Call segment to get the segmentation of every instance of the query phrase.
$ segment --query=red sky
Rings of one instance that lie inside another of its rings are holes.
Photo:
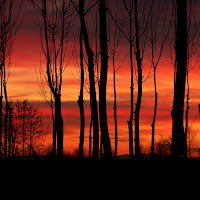
[[[8,92],[9,98],[13,101],[27,99],[37,106],[46,117],[46,121],[51,125],[50,110],[48,106],[38,92],[37,78],[40,66],[40,61],[43,57],[40,40],[39,21],[39,16],[28,1],[24,1],[24,3],[21,14],[23,21],[22,25],[17,34],[14,43],[14,51],[11,58],[11,74],[8,83]],[[62,92],[62,111],[64,122],[64,152],[71,152],[78,147],[79,139],[79,109],[76,102],[79,95],[80,81],[78,78],[77,72],[72,61],[64,72]],[[164,53],[157,71],[158,108],[156,124],[155,138],[157,142],[161,136],[166,137],[171,136],[172,122],[170,115],[173,101],[173,67],[170,62],[169,53]],[[129,60],[125,61],[117,73],[116,78],[118,113],[119,154],[129,154],[128,139],[128,127],[127,123],[130,113],[130,73]],[[153,76],[143,83],[143,92],[141,109],[140,132],[140,143],[144,150],[150,151],[151,139],[151,126],[153,115],[154,99]],[[190,99],[189,124],[192,128],[193,132],[197,133],[196,140],[196,146],[200,145],[200,122],[199,115],[194,122],[198,109],[198,105],[200,101],[200,73],[198,64],[194,70],[190,71],[189,75],[190,83]],[[108,107],[108,111],[109,131],[113,150],[114,148],[114,131],[113,108],[113,81],[112,66],[109,66],[107,95]],[[86,90],[84,94],[86,109],[86,126],[85,149],[88,150],[89,126],[89,96]],[[125,52],[129,45],[123,38],[119,47]],[[136,102],[137,88],[137,84],[135,79],[134,102]],[[52,141],[52,137],[50,134],[46,139],[46,143],[50,144]],[[116,60],[118,66],[123,59],[123,55]],[[148,62],[144,71],[145,77],[148,73]],[[71,43],[76,43],[75,38],[72,38]],[[74,29],[72,34],[76,35],[76,29]]]

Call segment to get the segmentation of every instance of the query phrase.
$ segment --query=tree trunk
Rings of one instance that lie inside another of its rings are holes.
[[[1,76],[1,87],[0,102],[0,158],[1,160],[2,151],[1,153],[2,141],[2,111],[3,105],[2,104],[3,94],[2,96],[3,90],[2,79],[2,75]],[[1,74],[3,73],[1,68]],[[2,66],[1,67],[2,69]]]
[[[129,136],[129,149],[130,159],[134,158],[133,157],[133,109],[134,111],[133,98],[134,87],[133,76],[133,53],[132,36],[132,16],[131,12],[129,16],[130,20],[130,34],[129,38],[130,50],[130,56],[131,72],[131,87],[130,85],[131,93],[131,109],[129,121],[126,122],[128,122]]]
[[[114,111],[114,116],[115,132],[115,159],[117,156],[118,142],[118,138],[117,123],[117,109],[116,94],[116,75],[115,62],[115,58],[113,54],[113,79],[114,95],[114,109],[113,107]]]
[[[22,123],[24,124],[22,125],[23,127],[22,126],[23,131],[22,129],[23,141],[23,153],[22,157],[24,160],[25,150],[25,108],[24,106],[24,110],[23,113],[24,111],[23,116]]]
[[[8,145],[9,143],[8,148],[9,146],[8,151],[8,159],[12,158],[11,157],[11,147],[12,133],[12,117],[11,113],[12,115],[12,110],[10,106],[9,107],[9,120],[8,135]]]
[[[53,149],[52,155],[53,159],[56,159],[56,145],[57,139],[56,141],[57,137],[57,134],[55,122],[54,109],[53,105],[52,94],[51,95],[51,105],[50,103],[51,109],[52,118],[53,132],[53,145],[52,143],[53,147],[52,151]]]
[[[32,134],[33,130],[32,119],[31,120],[31,127],[30,132],[30,136],[29,140],[30,138],[29,143],[29,159],[31,159],[32,149]]]
[[[56,145],[57,139],[56,141],[57,136],[56,125],[55,126],[55,121],[53,118],[53,159],[57,158],[56,157]]]
[[[140,152],[139,139],[139,124],[140,110],[141,106],[142,92],[142,60],[140,55],[139,36],[138,16],[138,13],[137,8],[138,10],[137,0],[134,0],[135,10],[135,20],[136,42],[136,58],[137,62],[138,78],[138,93],[136,106],[135,111],[135,156],[137,160],[139,157]]]
[[[80,93],[78,101],[78,103],[80,110],[80,119],[81,117],[80,124],[81,124],[80,129],[80,135],[79,152],[79,157],[80,159],[83,158],[83,153],[84,137],[85,122],[84,109],[84,104],[83,95],[84,79],[84,71],[83,60],[83,56],[82,39],[82,31],[80,31],[80,58],[81,74],[81,82]]]
[[[4,133],[4,158],[7,159],[7,152],[8,154],[7,150],[8,136],[7,132],[8,134],[8,111],[9,107],[7,95],[7,89],[5,81],[4,84],[4,92],[6,104],[6,110],[4,120],[4,130],[5,128]]]
[[[92,119],[92,115],[90,118],[90,123],[89,136],[89,159],[93,158],[92,157],[92,126],[93,122]]]
[[[151,155],[153,159],[154,157],[154,149],[155,133],[155,124],[157,112],[157,103],[158,97],[156,83],[156,67],[154,67],[154,85],[155,97],[154,112],[152,124],[151,127],[152,125],[152,138],[151,151]]]
[[[184,142],[183,158],[186,159],[187,157],[187,144],[188,128],[188,123],[189,107],[189,98],[190,100],[189,95],[189,79],[188,68],[187,70],[187,86],[188,88],[187,93],[186,97],[187,95],[186,106],[186,114],[185,119],[186,123],[185,127]]]
[[[90,89],[91,107],[91,113],[93,125],[93,157],[94,159],[98,159],[99,157],[99,128],[98,115],[97,106],[96,93],[94,75],[94,57],[93,59],[94,54],[90,47],[88,35],[85,21],[84,16],[84,0],[79,0],[79,15],[81,23],[83,37],[86,50],[88,58],[88,68],[90,85]]]
[[[177,10],[177,22],[176,43],[176,53],[177,67],[176,82],[174,90],[174,101],[172,115],[173,124],[172,137],[172,156],[176,159],[181,159],[183,155],[184,143],[184,135],[183,118],[184,108],[185,86],[186,79],[187,59],[187,0],[176,0]]]
[[[61,96],[60,94],[56,94],[55,97],[55,122],[57,134],[57,155],[58,159],[62,159],[63,157],[63,121],[61,111]]]
[[[100,38],[101,58],[101,73],[100,78],[99,97],[99,105],[100,121],[100,125],[102,137],[102,142],[104,149],[104,157],[107,159],[112,158],[112,156],[110,140],[108,129],[107,116],[106,96],[107,80],[108,60],[108,56],[107,37],[107,26],[106,9],[107,11],[105,0],[100,0],[99,5],[100,25]]]

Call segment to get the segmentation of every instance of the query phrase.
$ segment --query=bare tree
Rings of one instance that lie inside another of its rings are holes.
[[[13,50],[13,39],[15,36],[17,32],[20,27],[21,23],[18,24],[19,15],[21,10],[22,2],[21,3],[19,9],[16,14],[13,9],[14,4],[13,0],[6,0],[1,2],[0,7],[1,12],[0,17],[0,58],[1,62],[0,66],[1,70],[1,115],[2,113],[2,88],[3,88],[6,107],[6,110],[4,120],[5,131],[4,136],[4,158],[7,159],[7,155],[8,135],[8,118],[9,106],[7,88],[7,82],[10,74],[8,70],[10,63],[10,57]]]
[[[45,76],[45,74],[41,66],[39,73],[36,72],[37,80],[37,86],[39,87],[35,87],[38,92],[45,101],[49,106],[51,110],[52,125],[53,129],[52,140],[52,155],[53,159],[56,159],[56,143],[57,139],[56,134],[55,115],[54,113],[55,107],[55,103],[53,99],[53,95],[52,95],[51,91],[46,83]]]
[[[109,51],[111,56],[113,69],[113,84],[114,102],[114,108],[113,106],[114,113],[114,117],[115,135],[115,151],[114,155],[116,159],[118,152],[118,132],[117,127],[118,129],[117,122],[117,98],[116,81],[116,74],[117,70],[121,67],[116,68],[116,63],[115,63],[117,51],[118,49],[120,40],[122,35],[120,30],[113,24],[115,26],[112,26],[112,24],[108,24],[108,29],[109,35],[108,33],[109,40],[108,38]],[[115,5],[116,5],[115,14],[115,16],[118,16],[119,12],[119,5],[118,0],[117,1]],[[112,19],[111,16],[110,19]]]
[[[137,159],[139,156],[140,151],[139,140],[139,118],[141,105],[142,95],[142,60],[140,50],[140,43],[139,32],[138,15],[138,1],[136,0],[134,0],[135,12],[135,28],[136,46],[136,58],[137,62],[138,80],[138,90],[137,101],[135,111],[135,155]]]
[[[151,126],[152,126],[152,137],[151,152],[152,158],[154,155],[154,142],[155,130],[155,126],[157,111],[158,96],[156,78],[156,72],[164,49],[170,32],[170,24],[167,20],[168,15],[168,3],[165,1],[157,0],[153,0],[151,1],[152,7],[152,11],[150,14],[150,19],[148,24],[147,45],[149,46],[150,54],[149,58],[151,66],[153,70],[154,88],[155,100],[154,107],[154,111],[153,118]]]
[[[146,41],[148,18],[151,11],[151,7],[148,1],[141,1],[139,5],[137,0],[134,1],[130,0],[122,0],[123,9],[122,16],[122,20],[118,20],[114,18],[110,11],[111,16],[117,27],[121,32],[124,37],[129,43],[129,48],[131,75],[131,87],[130,85],[131,93],[131,108],[130,119],[126,122],[128,122],[129,136],[129,146],[130,158],[133,158],[133,120],[135,120],[135,153],[136,158],[140,157],[139,156],[139,118],[142,96],[142,83],[149,78],[149,74],[145,80],[141,71],[143,70],[142,63],[144,52]],[[133,102],[134,98],[133,94],[134,90],[134,72],[135,74],[138,86],[138,90],[137,101],[135,111],[135,119],[134,118],[134,106]],[[133,64],[134,58],[133,54],[133,50],[134,46],[136,51],[135,56],[137,63],[137,68]],[[139,13],[137,12],[139,7]]]
[[[189,76],[189,72],[195,69],[199,61],[200,56],[198,52],[199,51],[198,46],[198,26],[196,22],[196,14],[194,8],[196,6],[193,0],[192,0],[190,1],[189,1],[187,6],[188,8],[187,27],[187,49],[188,47],[187,54],[188,52],[187,61],[186,80],[186,92],[187,90],[186,98],[186,102],[185,121],[184,139],[184,143],[183,158],[185,158],[186,160],[188,153],[188,141],[187,141],[189,137],[188,138],[189,124],[189,105],[190,95]]]
[[[46,62],[45,66],[46,70],[46,80],[53,96],[54,100],[55,110],[54,108],[55,129],[54,133],[57,137],[57,153],[58,159],[62,159],[63,155],[63,121],[61,109],[61,93],[62,85],[63,73],[67,65],[65,63],[65,55],[67,46],[67,42],[68,36],[72,26],[72,20],[73,12],[72,7],[70,1],[63,0],[59,2],[53,0],[49,3],[45,0],[41,0],[39,4],[35,0],[31,0],[33,5],[40,14],[42,18],[43,22],[41,28],[41,32],[42,48],[45,56]],[[56,138],[55,136],[52,138]]]
[[[150,1],[144,1],[138,4],[138,0],[134,0],[134,10],[135,8],[134,14],[134,18],[135,38],[135,51],[136,65],[137,85],[138,85],[137,92],[137,100],[135,110],[135,157],[137,160],[140,156],[139,132],[140,111],[141,107],[142,97],[142,86],[143,82],[147,80],[149,78],[149,74],[144,80],[143,71],[144,66],[142,63],[144,56],[145,49],[146,45],[147,35],[147,29],[149,21],[149,17],[152,11],[152,5],[148,2]]]
[[[25,152],[25,145],[26,135],[26,131],[27,131],[25,127],[27,123],[27,120],[30,114],[31,108],[29,105],[28,101],[23,101],[22,103],[18,102],[17,103],[17,110],[18,116],[20,120],[22,123],[22,133],[21,131],[22,137],[22,157],[24,160]]]
[[[94,70],[94,53],[91,47],[90,41],[89,39],[88,30],[86,25],[85,16],[98,2],[97,0],[91,7],[90,5],[88,9],[85,9],[85,1],[83,0],[79,0],[79,6],[77,6],[73,0],[71,0],[76,10],[79,15],[80,20],[81,24],[81,28],[84,42],[88,60],[88,65],[90,92],[91,113],[91,124],[93,127],[93,157],[94,159],[98,159],[99,157],[99,128],[98,115],[97,102],[96,93],[95,82],[94,75],[95,77]]]
[[[17,103],[16,104],[12,103],[9,107],[9,111],[12,110],[9,114],[9,127],[12,128],[12,132],[11,136],[9,140],[9,158],[15,159],[16,155],[16,151],[18,148],[18,152],[22,159],[26,159],[25,158],[27,155],[30,160],[34,154],[36,154],[37,149],[39,148],[40,144],[38,141],[42,139],[42,138],[47,132],[43,123],[43,118],[41,113],[39,113],[37,108],[33,106],[26,100],[22,101],[17,101]]]
[[[133,158],[133,124],[134,106],[133,102],[134,96],[133,98],[134,86],[134,75],[133,56],[133,47],[135,38],[133,29],[134,13],[134,8],[133,1],[129,0],[122,0],[122,2],[124,9],[122,14],[123,18],[122,21],[121,21],[113,16],[110,9],[109,10],[110,15],[112,18],[115,24],[120,31],[121,33],[126,39],[129,43],[130,60],[131,78],[131,87],[130,85],[131,93],[131,102],[130,117],[128,121],[129,137],[129,148],[130,158]],[[128,19],[128,20],[126,19],[127,17]]]

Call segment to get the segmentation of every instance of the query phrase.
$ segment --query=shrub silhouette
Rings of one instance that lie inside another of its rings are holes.
[[[165,158],[171,156],[171,152],[172,144],[171,137],[163,138],[161,135],[161,139],[156,143],[155,144],[155,153],[161,158]]]

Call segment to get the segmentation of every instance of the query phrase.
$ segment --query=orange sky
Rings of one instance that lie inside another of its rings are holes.
[[[14,44],[14,51],[11,60],[11,74],[8,83],[8,96],[13,101],[27,99],[37,106],[46,117],[46,121],[51,125],[50,110],[48,106],[38,92],[37,77],[37,73],[40,67],[40,59],[43,57],[40,42],[39,21],[36,14],[30,3],[25,2],[22,10],[23,22],[22,26],[18,32]],[[73,63],[71,62],[65,72],[63,77],[62,98],[62,111],[64,122],[64,152],[71,152],[78,147],[79,141],[79,109],[76,102],[79,95],[79,88],[80,81]],[[167,53],[164,53],[157,71],[158,108],[155,136],[157,142],[161,136],[166,137],[171,136],[172,121],[170,116],[173,100],[173,68]],[[119,137],[118,154],[129,154],[128,139],[128,127],[127,123],[130,113],[130,71],[129,62],[127,59],[117,73],[116,78],[118,112],[118,131]],[[140,130],[140,143],[143,150],[150,151],[151,139],[151,126],[153,114],[154,102],[153,76],[143,83],[143,92],[141,109]],[[190,83],[190,99],[189,122],[189,127],[192,123],[192,130],[197,133],[196,140],[196,146],[200,145],[200,122],[199,115],[194,122],[194,119],[198,111],[198,105],[200,101],[200,75],[195,71],[199,72],[199,66],[196,66],[195,70],[191,71],[189,75]],[[109,65],[107,94],[108,106],[108,111],[109,131],[113,150],[114,148],[114,131],[113,108],[113,81],[112,66]],[[84,97],[86,101],[85,106],[86,120],[85,147],[88,151],[89,121],[90,110],[88,101],[90,97],[85,90]],[[134,101],[136,103],[137,85],[135,80]],[[52,136],[50,135],[45,139],[48,144],[52,143]],[[120,47],[128,47],[126,42],[123,40]],[[148,73],[148,66],[146,66],[144,73],[145,77]],[[118,58],[117,65],[122,61]]]

